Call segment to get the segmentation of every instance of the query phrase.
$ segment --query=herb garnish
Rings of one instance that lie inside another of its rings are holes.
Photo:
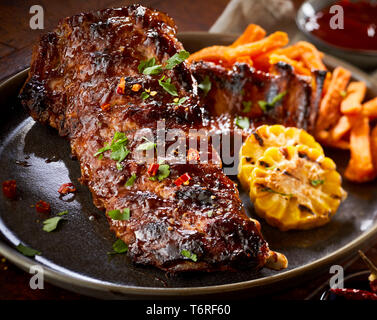
[[[324,180],[320,179],[316,179],[318,180],[310,180],[310,184],[315,187],[320,185],[324,184]]]
[[[56,215],[58,216],[62,216],[68,214],[68,210],[66,210],[61,212],[60,212]]]
[[[154,181],[159,180],[157,181],[161,181],[166,178],[170,175],[170,166],[167,164],[160,164],[158,168],[158,170],[155,176],[149,177],[149,180]]]
[[[141,96],[142,100],[147,100],[145,99],[149,98],[150,95],[146,92],[144,92],[146,91],[142,92]]]
[[[129,208],[124,208],[122,213],[121,210],[112,210],[108,212],[108,216],[112,219],[115,220],[119,220],[123,221],[131,219],[130,218],[130,210]]]
[[[183,256],[189,259],[190,259],[195,262],[197,262],[197,255],[187,250],[181,250],[182,257]]]
[[[160,64],[156,65],[156,60],[154,57],[148,60],[142,61],[140,63],[138,67],[139,72],[144,74],[147,75],[155,75],[159,74],[164,70],[170,70],[181,63],[189,57],[189,52],[183,50],[175,54],[167,60],[165,65],[164,67]]]
[[[141,61],[138,67],[138,71],[141,73],[148,75],[152,75],[159,74],[162,70],[162,69],[161,65],[156,65],[156,60],[154,57],[148,60]]]
[[[29,247],[27,247],[23,245],[20,243],[16,248],[19,252],[26,256],[30,257],[34,257],[36,255],[41,255],[41,252],[40,252]]]
[[[43,221],[43,230],[47,232],[49,232],[53,231],[57,228],[59,221],[63,219],[61,216],[55,216],[57,217],[50,218]]]
[[[211,89],[212,84],[211,83],[208,74],[200,84],[198,84],[198,87],[204,92],[205,96],[206,96]]]
[[[120,132],[116,132],[110,144],[106,144],[103,148],[99,149],[94,155],[95,156],[101,155],[103,153],[109,150],[111,150],[111,159],[117,161],[117,166],[118,170],[119,170],[123,169],[120,163],[126,158],[130,151],[127,149],[126,144],[128,143],[128,139],[124,133]]]
[[[137,177],[136,174],[133,173],[130,178],[126,181],[125,186],[126,187],[134,186],[133,185]]]
[[[237,126],[243,129],[248,129],[250,125],[249,119],[250,118],[246,117],[237,116],[235,122]]]
[[[113,247],[112,245],[113,250],[112,252],[108,252],[108,255],[119,254],[120,254],[124,253],[128,251],[128,247],[126,243],[124,243],[121,239],[117,239],[113,245]]]
[[[287,91],[284,91],[275,96],[271,101],[272,102],[267,102],[262,100],[258,101],[258,104],[263,111],[266,112],[270,109],[274,107],[276,103],[283,99],[283,98],[287,93]]]
[[[158,80],[159,85],[166,91],[171,95],[174,96],[178,96],[177,90],[174,84],[171,83],[171,78],[168,78],[164,83],[165,76],[162,76],[162,78]]]
[[[242,112],[247,113],[251,111],[252,102],[250,101],[243,101],[242,104],[244,108],[243,108]]]
[[[145,137],[142,137],[146,142],[139,145],[136,149],[136,151],[150,150],[154,148],[156,148],[156,143],[155,143],[151,141]]]
[[[166,61],[165,69],[168,70],[170,70],[181,63],[189,57],[190,53],[184,50],[181,50],[181,51],[175,54]]]
[[[177,98],[176,97],[173,101],[173,104],[178,106],[179,105],[180,105],[188,99],[188,97],[183,97],[179,99]]]

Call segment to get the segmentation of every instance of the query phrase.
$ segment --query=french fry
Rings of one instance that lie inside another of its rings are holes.
[[[377,125],[372,129],[371,134],[370,141],[371,147],[372,161],[375,172],[377,172]]]
[[[321,102],[320,107],[318,119],[316,125],[316,131],[318,132],[331,127],[336,124],[340,117],[340,104],[342,100],[341,92],[345,90],[351,76],[351,72],[342,67],[337,67],[334,71],[327,91]]]
[[[266,32],[263,28],[258,25],[252,24],[250,24],[245,30],[239,38],[231,45],[229,47],[233,48],[238,46],[241,45],[253,42],[260,40],[264,38],[266,34]]]
[[[204,60],[205,61],[216,61],[224,59],[224,53],[227,49],[227,47],[225,46],[210,46],[212,47],[207,47],[194,53],[189,56],[187,60],[188,62]]]
[[[289,58],[283,55],[278,55],[274,53],[273,53],[270,55],[269,62],[272,66],[273,65],[279,62],[284,62],[292,66],[295,72],[295,73],[303,75],[310,76],[311,75],[311,71],[305,68],[302,63]]]
[[[249,56],[252,58],[273,49],[280,48],[288,44],[289,40],[287,33],[279,31],[273,33],[267,37],[258,41],[238,46],[233,48],[229,48],[225,50],[224,55],[228,61],[233,61],[239,56]]]
[[[249,65],[249,66],[253,66],[253,62],[251,58],[248,56],[240,56],[239,58],[238,56],[235,62],[241,63],[245,63]]]
[[[372,161],[369,120],[367,116],[361,114],[352,121],[352,127],[350,137],[350,142],[351,158],[348,164],[347,168],[345,172],[345,177],[349,180],[355,182],[364,182],[369,181],[375,178],[375,172]]]
[[[373,99],[366,102],[362,105],[364,114],[368,116],[372,120],[377,118],[377,97]]]
[[[336,125],[330,130],[331,139],[334,141],[338,141],[351,130],[351,122],[348,116],[344,115],[340,117],[340,118]]]
[[[325,130],[321,130],[323,131],[318,132],[316,136],[317,140],[322,144],[327,146],[339,149],[348,150],[350,149],[350,144],[348,141],[342,140],[338,140],[336,141],[332,139],[331,132]]]
[[[366,91],[366,85],[365,83],[360,81],[361,82],[352,82],[348,85],[346,93],[346,96],[341,103],[341,112],[344,114],[356,114],[361,112],[362,108],[362,104],[361,104],[364,98]]]

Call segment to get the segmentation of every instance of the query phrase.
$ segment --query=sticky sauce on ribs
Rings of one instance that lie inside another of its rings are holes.
[[[235,270],[241,268],[259,269],[267,264],[276,265],[277,255],[270,250],[260,231],[259,223],[246,215],[235,183],[224,174],[219,162],[188,164],[170,163],[170,175],[161,181],[151,181],[147,173],[148,165],[135,160],[132,156],[141,140],[135,136],[148,129],[156,135],[157,122],[163,120],[166,129],[180,129],[187,133],[190,129],[219,127],[224,113],[228,113],[227,122],[236,114],[241,102],[238,93],[243,83],[250,88],[250,99],[268,98],[268,94],[275,94],[277,86],[285,86],[289,91],[279,112],[267,117],[252,112],[248,115],[256,121],[269,121],[304,127],[308,126],[307,116],[315,106],[311,85],[297,79],[289,71],[276,76],[257,74],[245,65],[238,66],[232,71],[223,70],[219,67],[200,64],[190,66],[185,62],[159,75],[143,75],[138,70],[139,62],[155,57],[157,63],[162,63],[184,48],[176,38],[176,26],[168,15],[137,5],[127,7],[80,14],[62,20],[55,30],[43,36],[34,50],[29,76],[20,94],[21,102],[35,120],[55,128],[70,141],[72,153],[77,156],[81,166],[81,182],[88,186],[93,196],[94,205],[108,212],[115,209],[130,208],[131,218],[125,221],[108,219],[112,231],[129,246],[128,253],[135,263],[155,266],[170,272],[204,270]],[[99,158],[93,155],[113,139],[115,131],[127,134],[129,154],[118,169],[108,153]],[[162,74],[176,86],[179,97],[188,97],[180,106],[172,103],[173,97],[161,87],[158,81]],[[206,74],[213,80],[213,91],[207,96],[200,95],[195,76],[200,82]],[[175,186],[174,181],[187,172],[191,178],[189,185]],[[117,93],[117,86],[122,76],[126,84],[124,95]],[[140,93],[146,89],[158,93],[143,100]],[[132,174],[138,176],[134,184],[126,188],[125,183]],[[183,250],[195,254],[198,261],[193,261],[182,255]],[[142,89],[138,91],[131,90],[134,84],[140,84]],[[99,106],[109,103],[112,107],[105,111]],[[293,100],[297,102],[286,109]]]

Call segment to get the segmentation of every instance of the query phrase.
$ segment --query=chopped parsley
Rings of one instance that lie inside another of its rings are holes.
[[[181,255],[195,262],[197,262],[197,255],[187,250],[181,250]]]
[[[141,61],[138,67],[138,71],[146,75],[155,75],[160,73],[161,71],[162,73],[162,69],[161,65],[156,65],[156,60],[154,57],[148,60],[142,61]]]
[[[141,96],[142,100],[147,100],[145,99],[149,98],[150,95],[146,92],[144,92],[146,91],[142,92]]]
[[[188,98],[189,97],[183,97],[179,99],[177,98],[175,98],[173,102],[174,105],[180,105],[185,102]]]
[[[126,187],[134,186],[133,185],[137,177],[136,174],[133,173],[130,178],[129,178],[125,184],[125,188]]]
[[[23,245],[20,243],[16,248],[20,253],[28,257],[34,257],[36,255],[41,255],[41,252],[40,252],[29,247],[27,247]]]
[[[237,126],[243,129],[248,129],[250,125],[250,122],[248,117],[245,117],[237,116],[235,122]]]
[[[247,113],[251,111],[252,102],[250,101],[243,101],[242,104],[244,108],[243,108],[242,112]]]
[[[310,180],[310,184],[315,187],[320,185],[324,184],[324,180],[320,179],[316,179],[318,180]]]
[[[56,215],[58,216],[62,216],[68,214],[68,210],[66,210],[61,212],[60,212]]]
[[[170,70],[172,69],[181,63],[189,57],[189,52],[185,51],[186,50],[181,50],[181,51],[175,54],[167,60],[165,65],[164,67],[160,64],[156,64],[156,60],[154,57],[148,60],[141,61],[138,66],[138,71],[146,75],[157,75],[161,73],[162,71],[166,70]]]
[[[156,175],[152,177],[148,178],[152,181],[161,181],[166,178],[170,175],[170,166],[167,164],[160,164]]]
[[[210,217],[212,217],[213,213],[213,210],[211,210],[207,212],[207,216]]]
[[[126,158],[130,151],[127,149],[126,144],[128,143],[128,139],[124,133],[120,132],[116,132],[110,144],[106,144],[103,148],[99,149],[94,155],[94,156],[98,156],[105,152],[109,150],[111,150],[111,156],[110,154],[111,159],[117,161],[117,169],[121,171],[122,167],[120,163]]]
[[[208,75],[204,78],[204,79],[199,85],[198,83],[198,87],[204,92],[205,96],[206,96],[211,89],[211,87],[212,85]]]
[[[117,239],[113,245],[113,247],[112,245],[113,250],[112,252],[108,252],[108,255],[116,254],[120,254],[124,253],[128,251],[128,247],[126,243],[124,243],[121,239]]]
[[[145,137],[142,137],[146,142],[139,145],[136,149],[136,151],[150,150],[154,148],[156,148],[156,143],[153,142],[149,140]]]
[[[169,78],[165,81],[163,81],[165,78],[165,76],[162,76],[161,79],[158,80],[159,85],[166,91],[171,95],[174,96],[178,96],[177,90],[174,84],[171,83],[171,78]]]
[[[274,108],[275,104],[282,100],[287,93],[287,91],[284,91],[275,96],[271,101],[272,102],[267,102],[262,100],[258,101],[258,104],[262,110],[266,113],[269,109]]]
[[[125,208],[123,211],[119,210],[112,210],[108,212],[108,216],[112,219],[115,220],[119,220],[123,221],[131,219],[130,218],[130,210],[129,208]]]
[[[189,57],[190,53],[184,50],[181,50],[181,51],[175,54],[166,61],[165,69],[168,70],[170,70],[181,63]]]
[[[43,221],[43,230],[47,232],[49,232],[53,231],[57,228],[59,221],[63,219],[61,216],[55,216],[57,217],[50,218]]]

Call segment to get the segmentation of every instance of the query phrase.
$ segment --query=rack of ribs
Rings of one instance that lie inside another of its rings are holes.
[[[140,72],[140,63],[154,58],[157,64],[164,64],[169,58],[183,50],[183,46],[176,38],[176,25],[167,15],[139,5],[127,7],[79,14],[62,20],[54,31],[44,35],[34,49],[28,78],[20,94],[21,103],[35,120],[58,129],[59,134],[69,139],[72,151],[79,161],[82,175],[80,181],[90,188],[95,206],[106,211],[111,230],[128,245],[128,254],[135,263],[154,266],[169,272],[231,270],[246,268],[256,270],[264,266],[284,268],[287,262],[284,256],[271,251],[261,234],[259,222],[246,215],[235,183],[223,173],[220,161],[204,161],[181,163],[168,156],[163,159],[169,166],[169,173],[162,179],[151,179],[148,169],[150,164],[138,160],[134,155],[140,153],[141,138],[149,134],[152,147],[158,135],[158,123],[163,122],[165,130],[181,130],[186,140],[191,139],[190,130],[217,128],[222,116],[219,109],[211,105],[212,93],[205,98],[200,93],[196,79],[208,74],[217,81],[216,91],[234,89],[234,79],[248,82],[251,89],[268,96],[275,87],[266,83],[283,83],[288,73],[277,76],[258,74],[244,65],[236,65],[232,75],[213,66],[209,68],[191,66],[184,61],[171,69],[164,69],[157,75],[147,75]],[[298,81],[289,73],[289,84],[294,84],[298,90],[290,89],[284,100],[301,99],[294,116],[290,118],[289,124],[304,127],[307,123],[299,113],[312,108],[313,102],[310,84]],[[115,220],[109,216],[109,212],[128,208],[130,213],[129,219]],[[116,150],[108,150],[111,143],[120,132],[124,145]],[[177,93],[173,96],[162,85],[162,81],[175,86]],[[216,151],[209,147],[207,156],[211,160],[219,158]],[[187,184],[174,183],[186,173],[190,178]],[[275,115],[269,120],[283,123],[287,118],[280,119]],[[251,119],[265,121],[269,119],[250,114]],[[132,185],[124,185],[133,174],[136,179]],[[232,114],[234,106],[228,105],[224,107]],[[175,144],[169,140],[163,150]],[[152,162],[159,161],[153,151]]]

